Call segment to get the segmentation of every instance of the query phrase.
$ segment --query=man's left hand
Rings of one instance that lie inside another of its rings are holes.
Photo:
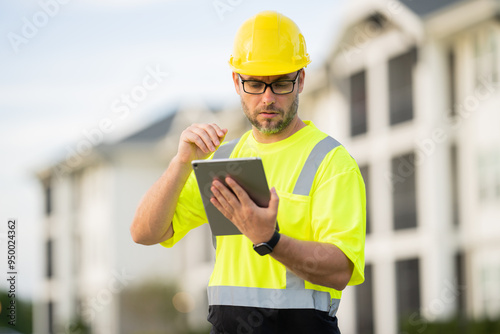
[[[211,203],[227,218],[246,236],[248,237],[253,244],[256,244],[269,241],[273,235],[276,227],[276,221],[278,209],[279,198],[274,187],[270,190],[270,201],[267,208],[256,205],[246,192],[235,180],[228,176],[224,179],[229,188],[217,179],[213,181],[211,189],[214,196],[211,199]]]

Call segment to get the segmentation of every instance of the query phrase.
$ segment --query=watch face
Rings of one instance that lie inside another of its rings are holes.
[[[254,249],[258,254],[262,256],[271,253],[273,249],[268,245],[265,242],[254,247]]]

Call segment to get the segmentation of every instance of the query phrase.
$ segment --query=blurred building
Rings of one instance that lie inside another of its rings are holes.
[[[496,0],[357,0],[349,4],[329,57],[318,71],[307,71],[305,89],[301,97],[299,113],[344,144],[360,166],[366,183],[368,200],[366,258],[366,282],[358,287],[348,287],[344,293],[338,315],[342,332],[364,334],[396,334],[401,318],[422,329],[427,320],[446,319],[455,315],[499,317],[500,313],[500,117],[499,57],[500,39],[500,1]],[[164,282],[177,282],[184,293],[184,310],[192,327],[206,325],[206,287],[213,263],[213,252],[209,230],[205,226],[192,232],[173,249],[135,245],[129,235],[128,228],[140,198],[165,169],[176,150],[180,132],[192,122],[215,121],[232,130],[229,136],[237,137],[247,128],[246,122],[237,108],[214,112],[203,106],[184,108],[117,142],[95,146],[87,153],[59,163],[38,173],[45,190],[46,210],[44,245],[45,272],[39,291],[35,313],[35,333],[60,333],[76,322],[75,315],[90,324],[93,333],[126,333],[135,330],[132,316],[118,297],[121,292],[155,279]]]
[[[170,322],[179,320],[169,318],[168,309],[160,308],[149,310],[148,305],[154,304],[147,292],[152,286],[171,285],[179,292],[173,300],[164,301],[186,315],[185,323],[173,325],[187,328],[187,322],[192,327],[206,325],[207,296],[206,288],[213,264],[214,252],[208,226],[204,226],[192,232],[174,248],[166,249],[158,245],[147,247],[135,244],[130,237],[129,228],[139,202],[149,187],[159,178],[176,152],[180,133],[193,122],[216,122],[233,130],[227,137],[241,135],[245,126],[242,113],[232,110],[212,110],[202,105],[191,105],[182,108],[111,144],[103,140],[103,133],[93,132],[74,145],[73,153],[64,160],[38,173],[38,177],[43,186],[45,197],[44,245],[40,256],[45,268],[35,300],[34,319],[34,333],[81,333],[78,326],[85,323],[94,334],[121,334],[142,332],[163,333],[170,327],[170,333],[178,333]],[[156,320],[140,321],[153,312],[158,312]],[[138,290],[129,303],[126,293]],[[95,141],[102,141],[101,145],[91,146]],[[140,310],[145,310],[146,314],[139,316]]]
[[[339,323],[344,333],[396,334],[400,320],[423,331],[426,321],[441,320],[457,315],[498,318],[500,314],[500,94],[499,78],[500,58],[500,1],[461,1],[441,0],[371,1],[352,1],[347,9],[336,41],[322,71],[309,75],[301,105],[313,121],[345,145],[360,166],[366,182],[368,202],[366,257],[366,281],[362,286],[346,289],[339,311]]]

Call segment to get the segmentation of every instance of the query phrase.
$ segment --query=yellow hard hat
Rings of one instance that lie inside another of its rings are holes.
[[[234,43],[232,56],[229,61],[230,66],[234,72],[245,75],[262,76],[280,75],[294,72],[307,66],[311,61],[307,53],[305,40],[297,25],[292,20],[285,16],[274,11],[264,11],[252,17],[243,23],[237,32]]]

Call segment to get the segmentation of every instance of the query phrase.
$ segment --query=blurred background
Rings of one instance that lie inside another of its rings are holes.
[[[0,279],[0,333],[176,333],[208,333],[206,288],[215,256],[208,226],[193,231],[173,249],[133,244],[128,229],[139,201],[174,156],[181,131],[193,122],[214,122],[229,129],[227,139],[237,138],[250,127],[242,115],[227,63],[236,31],[243,21],[262,10],[276,10],[292,18],[304,33],[312,63],[306,70],[306,86],[300,97],[299,114],[341,142],[358,162],[365,179],[368,199],[365,284],[345,289],[338,315],[341,331],[346,334],[445,333],[500,333],[500,56],[500,0],[372,0],[340,1],[150,0],[101,1],[23,0],[0,3],[0,128],[0,220],[1,271],[8,277],[8,220],[16,219],[16,326],[8,325],[9,281]]]

